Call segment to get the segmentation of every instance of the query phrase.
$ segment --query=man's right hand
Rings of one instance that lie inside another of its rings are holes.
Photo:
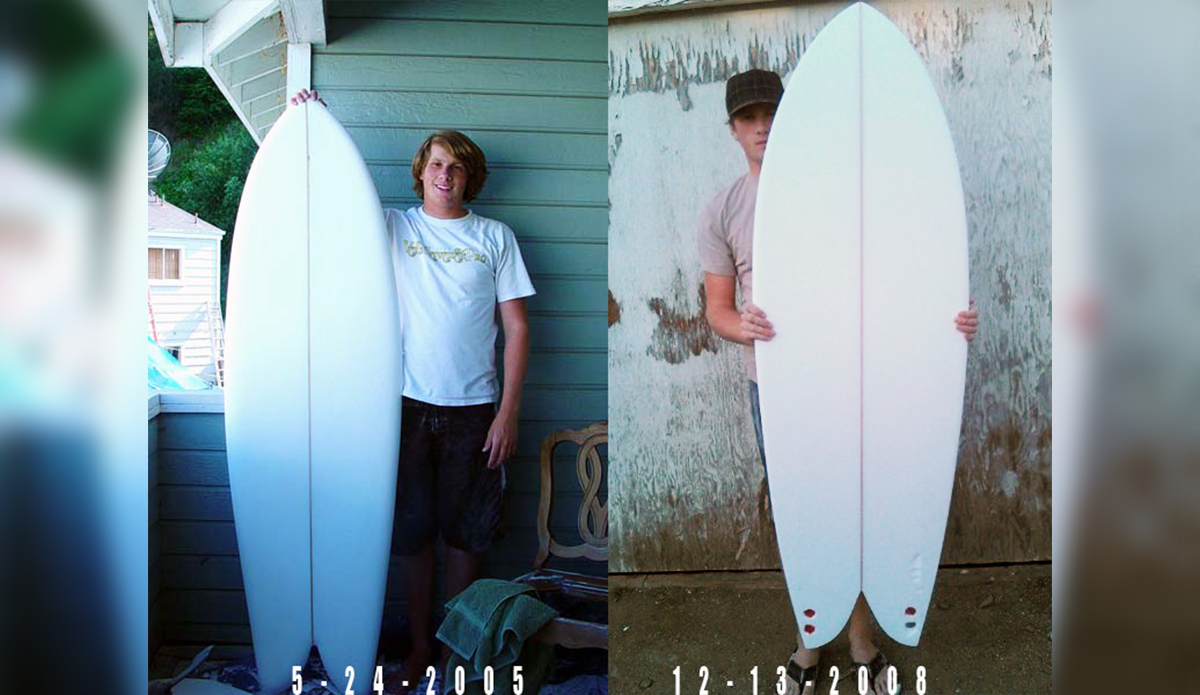
[[[770,341],[775,335],[772,324],[766,317],[766,313],[753,304],[748,302],[744,304],[741,315],[740,328],[744,342],[749,344],[753,341]]]
[[[290,105],[297,105],[310,100],[319,102],[323,105],[328,105],[321,99],[320,99],[316,91],[310,91],[306,89],[302,89],[290,99]]]

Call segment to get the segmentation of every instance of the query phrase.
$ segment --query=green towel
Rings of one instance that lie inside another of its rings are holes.
[[[468,693],[483,693],[482,682],[485,667],[491,665],[494,675],[494,695],[507,695],[514,690],[513,666],[522,666],[523,695],[536,695],[553,664],[553,646],[528,641],[530,637],[556,616],[556,612],[537,599],[532,588],[523,584],[498,579],[480,579],[447,603],[447,614],[436,636],[452,649],[444,690],[453,692],[455,671],[458,666],[464,667]]]

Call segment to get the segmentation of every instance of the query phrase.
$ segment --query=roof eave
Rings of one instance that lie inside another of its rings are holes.
[[[164,64],[170,67],[203,67],[256,142],[260,143],[285,107],[288,94],[310,86],[311,43],[324,44],[326,35],[323,0],[231,0],[204,21],[177,21],[173,4],[180,0],[148,0],[149,14],[157,35]]]

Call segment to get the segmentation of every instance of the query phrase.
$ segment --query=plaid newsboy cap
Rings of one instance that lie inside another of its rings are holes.
[[[730,118],[742,108],[759,103],[778,105],[783,94],[783,85],[780,76],[773,71],[754,69],[731,76],[726,83],[726,100],[727,113]]]

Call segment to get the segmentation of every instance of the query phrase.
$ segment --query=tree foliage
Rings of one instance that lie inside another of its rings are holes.
[[[234,119],[199,143],[186,145],[173,155],[172,164],[156,181],[157,192],[166,200],[183,209],[197,214],[203,219],[226,231],[222,242],[221,285],[221,300],[223,306],[236,215],[247,173],[258,147],[239,120]]]
[[[163,63],[161,52],[152,25],[148,30],[148,126],[163,133],[173,144],[204,139],[230,122],[239,120],[220,91],[203,68],[168,68]]]
[[[205,70],[198,68],[168,68],[164,66],[152,25],[148,30],[149,68],[148,72],[149,126],[163,133],[172,144],[172,157],[168,167],[155,182],[154,188],[164,199],[226,231],[222,242],[221,265],[221,302],[224,306],[231,247],[237,210],[246,176],[257,148],[256,144]]]
[[[157,179],[156,189],[165,199],[227,231],[232,231],[245,178],[256,151],[256,145],[239,120],[226,124],[208,137],[193,144],[189,143],[176,150],[172,158],[172,165]]]

